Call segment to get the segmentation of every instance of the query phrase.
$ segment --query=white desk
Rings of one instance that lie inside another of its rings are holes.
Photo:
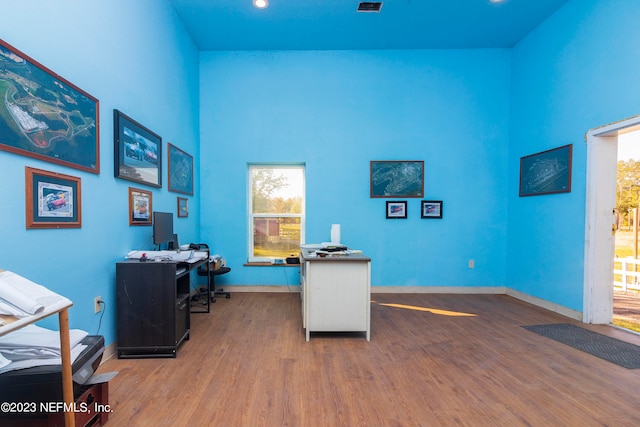
[[[361,254],[339,255],[322,257],[314,256],[314,249],[303,248],[300,255],[301,267],[301,295],[303,327],[306,331],[306,341],[310,340],[310,332],[333,332],[362,331],[366,333],[366,340],[370,341],[370,265],[371,259]]]

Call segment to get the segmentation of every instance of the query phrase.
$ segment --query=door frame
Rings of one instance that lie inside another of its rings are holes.
[[[613,263],[615,247],[615,221],[618,136],[640,129],[640,115],[590,130],[585,135],[587,148],[585,231],[584,281],[583,304],[583,323],[610,324],[613,316]]]

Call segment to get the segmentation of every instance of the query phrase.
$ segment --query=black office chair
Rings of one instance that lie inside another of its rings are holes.
[[[197,297],[205,296],[210,299],[210,302],[215,303],[216,301],[216,296],[225,296],[226,299],[230,299],[231,295],[230,292],[226,292],[221,288],[216,290],[215,283],[215,276],[217,276],[229,273],[231,269],[225,266],[214,270],[212,262],[208,262],[198,268],[197,271],[198,276],[207,277],[207,288],[198,292],[195,299],[197,300]],[[209,245],[202,243],[197,244],[190,244],[191,248],[196,250],[209,252]]]

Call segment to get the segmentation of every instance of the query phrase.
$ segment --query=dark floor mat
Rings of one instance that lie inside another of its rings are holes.
[[[640,368],[640,346],[632,344],[595,332],[570,324],[546,324],[544,325],[536,325],[522,326],[526,329],[601,358],[630,369]]]

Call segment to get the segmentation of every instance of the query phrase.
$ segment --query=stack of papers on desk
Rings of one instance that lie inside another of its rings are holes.
[[[302,244],[300,247],[303,249],[310,249],[308,250],[317,249],[322,249],[323,245],[324,244],[317,243],[319,244]]]
[[[320,250],[316,250],[315,253],[319,256],[333,256],[348,255],[349,251],[344,250],[340,251],[332,251]]]
[[[172,253],[168,255],[170,260],[177,261],[187,261],[193,258],[194,251],[182,251],[180,252],[172,252]]]
[[[51,291],[45,287],[29,280],[19,275],[9,271],[0,272],[0,314],[21,317],[25,317],[42,312],[45,308],[56,307],[54,308],[70,305],[70,301],[66,298]]]
[[[45,365],[61,365],[61,358],[60,337],[59,332],[50,330],[34,325],[28,325],[22,328],[0,337],[0,373],[13,370]],[[71,357],[72,363],[87,346],[79,343],[89,334],[84,331],[73,328],[70,332]]]
[[[151,261],[172,261],[194,263],[199,261],[208,257],[208,253],[203,251],[196,251],[192,250],[184,251],[171,251],[167,250],[161,251],[153,251],[135,250],[129,252],[126,257],[128,259],[139,259],[145,256]]]

